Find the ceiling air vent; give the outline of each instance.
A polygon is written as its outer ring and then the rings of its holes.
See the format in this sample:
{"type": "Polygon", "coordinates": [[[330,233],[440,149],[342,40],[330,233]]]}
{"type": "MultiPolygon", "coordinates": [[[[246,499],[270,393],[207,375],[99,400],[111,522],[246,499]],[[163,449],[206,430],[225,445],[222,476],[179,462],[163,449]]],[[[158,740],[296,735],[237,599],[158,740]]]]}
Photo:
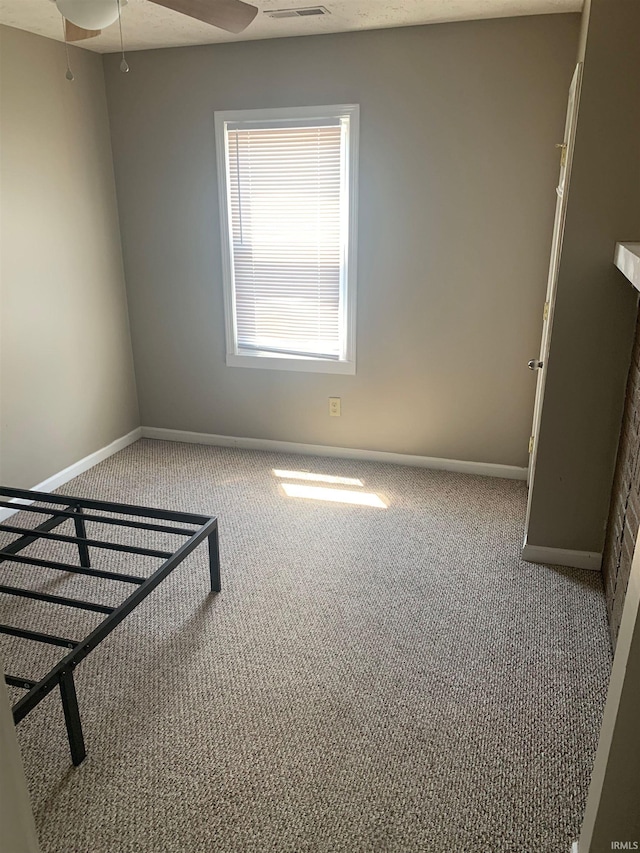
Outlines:
{"type": "Polygon", "coordinates": [[[312,7],[296,8],[273,10],[265,10],[264,14],[274,19],[300,17],[306,17],[321,16],[330,14],[329,10],[323,6],[316,6],[312,7]]]}

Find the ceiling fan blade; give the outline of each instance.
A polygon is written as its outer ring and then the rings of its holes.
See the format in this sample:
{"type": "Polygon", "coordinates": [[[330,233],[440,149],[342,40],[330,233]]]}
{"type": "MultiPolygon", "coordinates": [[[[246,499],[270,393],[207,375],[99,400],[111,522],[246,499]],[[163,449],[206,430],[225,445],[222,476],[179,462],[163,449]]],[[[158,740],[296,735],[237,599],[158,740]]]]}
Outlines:
{"type": "Polygon", "coordinates": [[[78,26],[67,19],[65,19],[65,30],[66,40],[69,42],[79,41],[95,37],[101,34],[101,30],[88,30],[78,26]]]}
{"type": "Polygon", "coordinates": [[[240,33],[253,21],[259,11],[256,7],[240,0],[150,0],[155,3],[233,33],[240,33]]]}

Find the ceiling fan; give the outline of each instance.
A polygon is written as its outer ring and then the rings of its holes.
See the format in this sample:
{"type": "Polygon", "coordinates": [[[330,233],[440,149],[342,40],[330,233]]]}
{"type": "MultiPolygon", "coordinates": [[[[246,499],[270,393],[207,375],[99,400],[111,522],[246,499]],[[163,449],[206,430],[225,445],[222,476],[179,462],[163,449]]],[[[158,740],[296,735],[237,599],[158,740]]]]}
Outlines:
{"type": "MultiPolygon", "coordinates": [[[[79,41],[100,35],[101,31],[118,20],[120,9],[127,5],[128,0],[71,0],[53,0],[65,20],[66,41],[79,41]]],[[[241,0],[146,0],[233,33],[240,33],[252,22],[258,11],[256,7],[241,0]]]]}

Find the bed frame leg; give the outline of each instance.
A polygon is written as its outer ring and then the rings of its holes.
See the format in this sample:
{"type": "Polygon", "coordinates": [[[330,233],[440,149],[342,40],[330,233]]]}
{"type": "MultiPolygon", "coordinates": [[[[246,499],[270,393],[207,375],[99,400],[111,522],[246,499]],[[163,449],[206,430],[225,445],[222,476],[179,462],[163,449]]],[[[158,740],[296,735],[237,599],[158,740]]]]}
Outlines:
{"type": "Polygon", "coordinates": [[[217,527],[208,537],[210,567],[211,591],[215,593],[220,592],[221,588],[220,567],[218,536],[218,532],[217,527]]]}
{"type": "MultiPolygon", "coordinates": [[[[86,538],[86,528],[84,520],[81,516],[82,514],[82,508],[78,505],[69,507],[77,515],[74,520],[76,536],[80,538],[86,538]]],[[[81,566],[89,568],[91,566],[88,546],[83,543],[78,543],[79,557],[81,566]]]]}
{"type": "Polygon", "coordinates": [[[60,679],[60,689],[71,755],[74,766],[79,766],[86,757],[86,753],[74,681],[73,674],[71,670],[62,672],[60,679]]]}

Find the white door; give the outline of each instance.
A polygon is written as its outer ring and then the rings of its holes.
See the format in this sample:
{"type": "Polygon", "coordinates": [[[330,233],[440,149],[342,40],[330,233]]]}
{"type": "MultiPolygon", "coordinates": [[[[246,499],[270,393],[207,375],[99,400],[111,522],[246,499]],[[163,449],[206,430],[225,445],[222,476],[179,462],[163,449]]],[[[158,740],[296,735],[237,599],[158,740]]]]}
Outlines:
{"type": "Polygon", "coordinates": [[[537,371],[537,381],[532,431],[529,448],[530,457],[527,482],[529,486],[529,500],[527,509],[526,530],[528,527],[532,487],[535,471],[539,431],[544,393],[554,311],[557,281],[566,213],[568,189],[573,152],[582,73],[582,63],[578,63],[576,67],[570,87],[564,137],[563,142],[558,144],[560,152],[560,169],[559,182],[556,190],[557,198],[546,296],[544,308],[541,344],[539,357],[529,362],[530,369],[537,371]]]}

